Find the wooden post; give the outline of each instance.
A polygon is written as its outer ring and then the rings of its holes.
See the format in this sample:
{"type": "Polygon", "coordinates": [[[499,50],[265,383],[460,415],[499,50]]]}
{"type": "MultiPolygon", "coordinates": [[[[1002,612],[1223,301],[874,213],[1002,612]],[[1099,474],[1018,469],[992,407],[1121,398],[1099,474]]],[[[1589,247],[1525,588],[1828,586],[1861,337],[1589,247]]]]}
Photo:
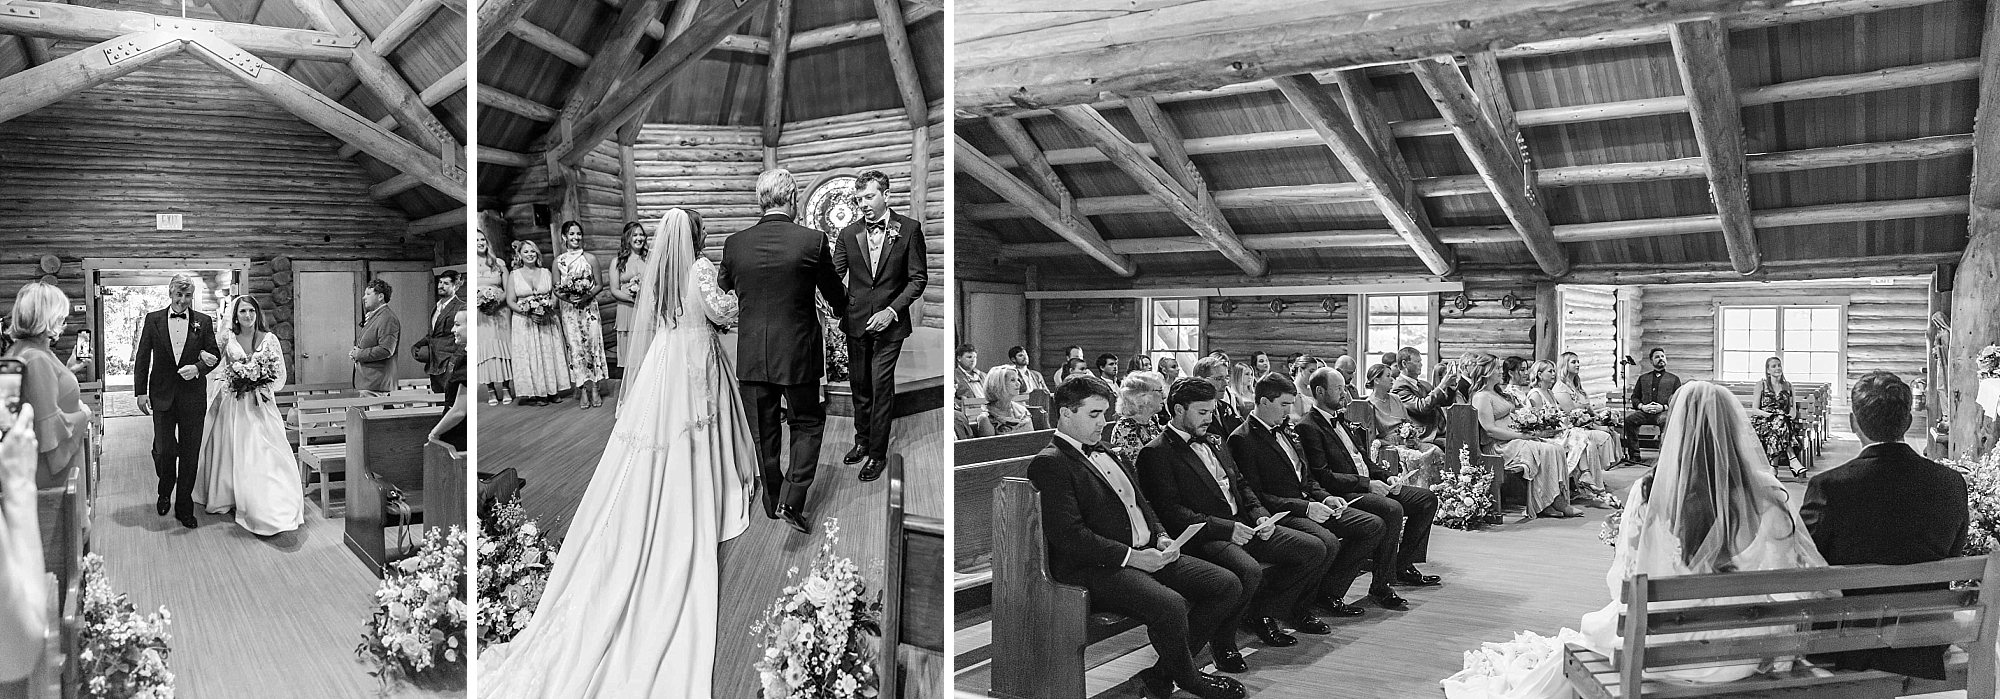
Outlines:
{"type": "Polygon", "coordinates": [[[1536,284],[1535,359],[1554,361],[1559,355],[1562,319],[1564,311],[1559,288],[1555,283],[1543,282],[1536,284]]]}
{"type": "Polygon", "coordinates": [[[624,222],[639,221],[634,143],[642,125],[641,120],[636,119],[622,128],[618,138],[621,192],[624,222]]]}
{"type": "Polygon", "coordinates": [[[1948,361],[1952,363],[1950,444],[1953,457],[1964,460],[1983,457],[2000,438],[2000,421],[1987,417],[1976,402],[1979,381],[1975,358],[1986,345],[2000,344],[2000,277],[2000,161],[1986,155],[2000,153],[2000,2],[1989,4],[1982,44],[1982,72],[1975,130],[1976,141],[1967,244],[1953,285],[1951,327],[1948,361]]]}
{"type": "Polygon", "coordinates": [[[762,139],[765,148],[777,148],[783,129],[785,92],[790,38],[792,33],[792,0],[772,0],[771,11],[771,52],[767,69],[763,109],[762,139]]]}
{"type": "MultiPolygon", "coordinates": [[[[1027,330],[1026,346],[1032,361],[1040,361],[1042,344],[1042,334],[1040,304],[1039,300],[1028,300],[1024,302],[1027,330]]],[[[1025,265],[1023,269],[1025,291],[1037,291],[1040,287],[1040,273],[1037,265],[1025,265]]],[[[1042,365],[1041,369],[1047,370],[1052,368],[1042,365]]]]}

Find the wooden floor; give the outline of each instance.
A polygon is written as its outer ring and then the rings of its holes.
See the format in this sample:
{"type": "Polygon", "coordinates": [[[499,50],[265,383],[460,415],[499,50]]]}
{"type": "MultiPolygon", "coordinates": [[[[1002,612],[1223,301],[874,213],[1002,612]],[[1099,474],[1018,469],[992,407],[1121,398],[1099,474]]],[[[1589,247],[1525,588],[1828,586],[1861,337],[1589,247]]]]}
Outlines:
{"type": "MultiPolygon", "coordinates": [[[[1576,627],[1582,614],[1599,609],[1612,599],[1604,578],[1613,550],[1597,539],[1599,527],[1611,511],[1587,508],[1586,518],[1512,523],[1471,532],[1436,527],[1425,572],[1444,576],[1445,584],[1431,588],[1398,588],[1411,607],[1408,612],[1387,612],[1369,602],[1357,602],[1369,612],[1356,620],[1328,620],[1335,630],[1331,636],[1300,635],[1302,643],[1290,648],[1266,648],[1247,633],[1241,637],[1251,671],[1236,676],[1257,699],[1365,699],[1442,696],[1441,680],[1463,668],[1463,653],[1485,642],[1504,642],[1523,629],[1550,636],[1563,626],[1576,627]]],[[[1092,648],[1119,657],[1091,671],[1086,678],[1089,695],[1098,699],[1124,699],[1144,696],[1132,675],[1155,662],[1141,627],[1092,648]]],[[[960,656],[991,639],[989,610],[959,610],[955,650],[960,656]]],[[[1859,451],[1851,435],[1837,436],[1820,457],[1815,473],[1840,465],[1859,451]]],[[[984,695],[990,684],[990,665],[982,662],[970,668],[960,667],[954,683],[959,690],[984,695]]],[[[1648,469],[1623,467],[1606,474],[1621,494],[1648,469]]],[[[1795,504],[1801,499],[1806,483],[1782,475],[1795,504]]],[[[1349,593],[1350,603],[1365,592],[1369,579],[1365,575],[1349,593]]]]}
{"type": "MultiPolygon", "coordinates": [[[[105,420],[105,451],[91,534],[93,549],[104,556],[108,576],[115,589],[126,592],[143,613],[165,605],[172,612],[170,663],[181,699],[351,699],[373,695],[380,685],[355,654],[379,581],[342,545],[342,519],[327,520],[310,505],[302,528],[267,539],[246,532],[225,515],[197,514],[202,526],[192,531],[155,512],[156,479],[150,455],[151,418],[125,417],[105,420]]],[[[416,697],[463,696],[404,689],[393,696],[416,697]]]]}
{"type": "MultiPolygon", "coordinates": [[[[821,467],[806,508],[814,523],[814,536],[804,537],[753,510],[750,530],[721,547],[722,575],[714,690],[715,697],[755,697],[759,686],[752,668],[760,641],[749,629],[786,583],[786,571],[796,566],[803,572],[820,546],[826,518],[837,518],[840,527],[838,552],[853,559],[870,581],[880,581],[883,544],[884,482],[861,483],[855,478],[859,467],[840,464],[840,458],[853,444],[852,419],[829,416],[821,453],[821,467]]],[[[515,467],[528,482],[521,498],[528,515],[540,519],[556,537],[564,534],[602,453],[614,420],[613,409],[578,410],[574,398],[550,407],[490,406],[479,403],[479,469],[485,473],[515,467]]],[[[906,507],[911,514],[943,517],[948,470],[944,464],[943,411],[935,410],[898,419],[892,433],[891,452],[906,456],[906,507]]]]}

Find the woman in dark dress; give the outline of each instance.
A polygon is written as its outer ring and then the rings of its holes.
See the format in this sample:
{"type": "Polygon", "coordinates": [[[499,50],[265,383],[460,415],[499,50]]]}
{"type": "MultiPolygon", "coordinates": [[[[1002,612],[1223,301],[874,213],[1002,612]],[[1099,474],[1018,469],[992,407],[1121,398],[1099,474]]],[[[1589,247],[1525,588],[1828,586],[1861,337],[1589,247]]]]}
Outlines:
{"type": "Polygon", "coordinates": [[[1794,396],[1792,383],[1785,378],[1781,358],[1774,356],[1765,361],[1765,377],[1759,382],[1755,408],[1750,411],[1752,425],[1760,440],[1773,467],[1781,468],[1790,462],[1790,473],[1797,478],[1805,478],[1808,472],[1802,458],[1793,458],[1799,448],[1800,424],[1793,414],[1794,396]]]}

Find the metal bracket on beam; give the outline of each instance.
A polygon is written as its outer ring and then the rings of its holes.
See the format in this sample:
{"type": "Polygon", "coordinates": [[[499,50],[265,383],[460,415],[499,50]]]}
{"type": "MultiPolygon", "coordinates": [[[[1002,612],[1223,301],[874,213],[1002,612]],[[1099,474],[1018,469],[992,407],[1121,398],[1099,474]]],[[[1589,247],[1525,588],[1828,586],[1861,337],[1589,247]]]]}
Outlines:
{"type": "Polygon", "coordinates": [[[154,20],[154,29],[174,30],[207,35],[216,35],[215,23],[197,20],[188,20],[180,18],[160,17],[154,20]]]}
{"type": "Polygon", "coordinates": [[[223,58],[250,77],[259,77],[263,62],[247,52],[239,50],[223,58]]]}
{"type": "Polygon", "coordinates": [[[105,58],[109,64],[116,64],[142,55],[144,51],[137,42],[128,40],[104,49],[105,58]]]}
{"type": "Polygon", "coordinates": [[[356,48],[359,44],[359,39],[351,36],[317,36],[312,38],[311,45],[316,46],[324,46],[340,48],[356,48]]]}
{"type": "Polygon", "coordinates": [[[0,15],[31,18],[37,19],[41,18],[41,10],[37,8],[26,7],[4,4],[0,4],[0,15]]]}

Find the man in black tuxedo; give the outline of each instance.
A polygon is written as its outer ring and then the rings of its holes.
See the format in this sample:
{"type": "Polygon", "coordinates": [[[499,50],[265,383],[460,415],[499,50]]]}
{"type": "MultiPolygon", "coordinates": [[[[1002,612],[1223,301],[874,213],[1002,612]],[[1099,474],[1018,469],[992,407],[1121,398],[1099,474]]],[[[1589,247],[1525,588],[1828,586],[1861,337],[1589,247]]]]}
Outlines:
{"type": "Polygon", "coordinates": [[[218,364],[220,351],[213,318],[193,309],[194,277],[176,274],[169,284],[170,307],[146,314],[134,358],[135,399],[140,411],[153,417],[154,439],[153,456],[159,481],[156,512],[164,517],[171,509],[177,521],[187,528],[198,527],[191,495],[195,480],[207,405],[205,376],[218,364]]]}
{"type": "Polygon", "coordinates": [[[920,298],[927,283],[927,248],[920,222],[888,210],[889,178],[881,171],[871,170],[860,173],[854,194],[864,215],[839,232],[833,258],[837,275],[846,279],[848,307],[840,322],[848,347],[851,385],[855,402],[855,445],[843,459],[848,465],[867,460],[859,475],[864,483],[878,478],[886,466],[895,395],[895,370],[904,340],[913,332],[908,308],[920,298]]]}
{"type": "Polygon", "coordinates": [[[1350,507],[1381,517],[1385,530],[1375,554],[1371,594],[1388,606],[1390,597],[1400,601],[1389,585],[1428,586],[1441,583],[1439,576],[1422,574],[1414,565],[1427,560],[1428,543],[1439,503],[1432,490],[1391,482],[1391,475],[1374,461],[1363,431],[1345,420],[1345,408],[1352,399],[1347,391],[1348,379],[1333,369],[1317,370],[1307,383],[1313,394],[1313,404],[1297,429],[1305,448],[1306,459],[1318,483],[1331,495],[1346,501],[1350,507]]]}
{"type": "MultiPolygon", "coordinates": [[[[1192,376],[1203,380],[1215,388],[1218,397],[1227,395],[1230,369],[1227,358],[1210,355],[1199,360],[1192,367],[1192,376]]],[[[1210,433],[1224,436],[1233,435],[1243,423],[1243,415],[1233,401],[1219,398],[1216,402],[1210,433]]]]}
{"type": "Polygon", "coordinates": [[[848,305],[824,235],[793,222],[798,191],[793,176],[784,168],[764,172],[757,180],[758,199],[764,212],[758,223],[728,237],[717,280],[718,288],[739,295],[739,321],[737,353],[738,386],[756,429],[766,517],[781,518],[799,533],[810,533],[804,508],[817,466],[826,416],[818,385],[824,374],[823,336],[813,292],[825,298],[837,317],[845,317],[848,305]],[[791,468],[781,471],[780,462],[786,426],[790,431],[791,468]],[[780,400],[788,412],[788,422],[780,422],[780,400]]]}
{"type": "Polygon", "coordinates": [[[464,349],[456,340],[454,331],[456,314],[465,309],[465,303],[459,294],[460,276],[456,270],[446,270],[436,278],[437,297],[428,333],[412,344],[412,356],[424,363],[432,391],[444,396],[445,406],[449,409],[455,402],[458,389],[463,384],[453,385],[454,358],[462,359],[464,349]]]}
{"type": "Polygon", "coordinates": [[[1217,392],[1210,383],[1192,378],[1174,384],[1167,398],[1171,420],[1160,436],[1141,449],[1136,460],[1141,488],[1170,532],[1198,523],[1205,525],[1187,545],[1187,553],[1228,569],[1239,578],[1244,594],[1240,604],[1217,631],[1211,647],[1218,669],[1237,673],[1248,669],[1235,642],[1235,628],[1254,608],[1255,616],[1249,627],[1269,647],[1288,647],[1298,642],[1279,625],[1282,618],[1303,633],[1330,634],[1330,628],[1310,612],[1314,592],[1328,560],[1327,545],[1304,532],[1273,525],[1258,530],[1256,526],[1272,516],[1223,447],[1222,437],[1208,433],[1217,392]],[[1274,565],[1267,578],[1263,568],[1265,563],[1274,565]]]}
{"type": "MultiPolygon", "coordinates": [[[[1911,424],[1912,390],[1893,373],[1876,371],[1857,381],[1852,390],[1850,419],[1855,432],[1867,442],[1855,459],[1810,479],[1800,514],[1820,553],[1830,565],[1870,564],[1907,565],[1962,556],[1967,543],[1969,524],[1967,483],[1960,473],[1921,456],[1901,440],[1911,424]]],[[[1934,680],[1945,679],[1944,646],[1854,651],[1812,658],[1848,670],[1878,670],[1934,680]]],[[[1843,590],[1848,597],[1946,588],[1939,584],[1843,590]]]]}
{"type": "MultiPolygon", "coordinates": [[[[1343,600],[1369,555],[1379,549],[1382,538],[1388,534],[1380,517],[1347,505],[1343,499],[1324,497],[1305,503],[1274,499],[1274,505],[1292,515],[1282,520],[1280,525],[1300,531],[1319,539],[1331,555],[1319,587],[1322,605],[1334,616],[1351,617],[1364,614],[1362,609],[1343,600]]],[[[1311,474],[1304,449],[1288,418],[1297,402],[1297,391],[1291,380],[1277,374],[1266,374],[1254,383],[1255,410],[1227,440],[1232,457],[1259,491],[1282,495],[1289,492],[1277,485],[1288,472],[1303,483],[1311,474]]],[[[1392,593],[1377,600],[1387,609],[1400,609],[1403,601],[1392,593]]]]}
{"type": "Polygon", "coordinates": [[[1241,699],[1245,689],[1235,680],[1198,671],[1192,659],[1211,638],[1230,628],[1225,623],[1246,593],[1237,577],[1224,568],[1168,548],[1172,539],[1131,474],[1099,444],[1113,396],[1111,386],[1092,376],[1076,376],[1060,384],[1051,398],[1057,435],[1029,464],[1028,476],[1039,491],[1050,575],[1058,581],[1088,589],[1093,604],[1138,618],[1145,623],[1158,659],[1154,666],[1138,673],[1150,698],[1169,698],[1175,685],[1204,699],[1241,699]]]}
{"type": "Polygon", "coordinates": [[[1638,377],[1629,400],[1631,411],[1626,413],[1623,419],[1623,440],[1626,446],[1626,461],[1635,464],[1642,464],[1638,443],[1638,430],[1640,426],[1649,424],[1664,427],[1667,421],[1673,395],[1681,385],[1681,379],[1666,370],[1667,354],[1663,348],[1655,347],[1648,353],[1648,362],[1654,369],[1638,377]]]}

